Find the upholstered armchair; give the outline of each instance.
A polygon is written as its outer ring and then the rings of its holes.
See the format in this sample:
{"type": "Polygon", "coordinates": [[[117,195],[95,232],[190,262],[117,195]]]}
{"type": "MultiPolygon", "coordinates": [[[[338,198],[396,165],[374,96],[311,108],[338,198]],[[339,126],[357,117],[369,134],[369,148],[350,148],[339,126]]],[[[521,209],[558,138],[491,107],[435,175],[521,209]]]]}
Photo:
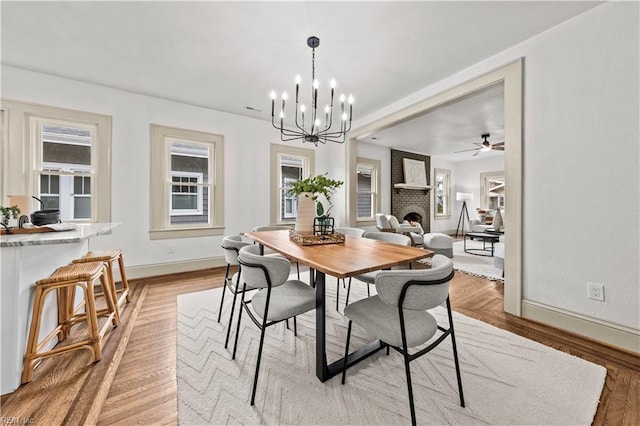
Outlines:
{"type": "Polygon", "coordinates": [[[419,224],[416,226],[406,223],[401,224],[395,216],[391,215],[386,215],[382,213],[376,213],[376,227],[381,232],[388,232],[404,234],[410,237],[414,246],[419,246],[420,248],[423,244],[423,238],[422,236],[424,232],[422,228],[419,224]]]}

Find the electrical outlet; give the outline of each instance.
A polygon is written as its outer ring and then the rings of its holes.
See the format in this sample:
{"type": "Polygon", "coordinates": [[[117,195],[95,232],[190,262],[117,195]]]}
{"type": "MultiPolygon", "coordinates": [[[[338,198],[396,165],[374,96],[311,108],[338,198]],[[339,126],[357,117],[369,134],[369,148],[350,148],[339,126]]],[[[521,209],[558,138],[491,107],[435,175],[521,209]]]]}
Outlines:
{"type": "Polygon", "coordinates": [[[598,284],[589,282],[588,285],[588,297],[591,299],[600,301],[604,301],[604,287],[602,284],[598,284]]]}
{"type": "Polygon", "coordinates": [[[167,248],[167,253],[170,254],[174,254],[175,252],[175,247],[173,245],[169,245],[167,248]]]}

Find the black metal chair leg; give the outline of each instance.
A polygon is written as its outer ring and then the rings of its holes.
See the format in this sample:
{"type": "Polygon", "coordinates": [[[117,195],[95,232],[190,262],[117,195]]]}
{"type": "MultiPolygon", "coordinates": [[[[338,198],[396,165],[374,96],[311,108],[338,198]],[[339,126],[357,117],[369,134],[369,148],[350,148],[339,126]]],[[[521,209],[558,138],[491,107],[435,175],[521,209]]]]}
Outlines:
{"type": "Polygon", "coordinates": [[[287,330],[291,329],[289,327],[289,323],[288,319],[285,320],[286,328],[287,330]]]}
{"type": "Polygon", "coordinates": [[[296,262],[297,274],[297,279],[300,280],[300,269],[299,264],[300,263],[296,262]]]}
{"type": "Polygon", "coordinates": [[[294,331],[294,336],[298,337],[297,336],[297,324],[296,317],[293,317],[294,331]]]}
{"type": "Polygon", "coordinates": [[[221,316],[224,300],[227,284],[226,286],[230,267],[228,263],[227,266],[224,280],[223,291],[221,299],[218,317],[217,322],[220,322],[221,318],[221,316]]]}
{"type": "MultiPolygon", "coordinates": [[[[232,356],[232,360],[234,360],[235,359],[238,340],[240,330],[242,314],[244,306],[243,307],[244,297],[244,292],[243,291],[241,300],[239,310],[239,314],[236,332],[235,339],[234,347],[232,356]]],[[[243,286],[243,290],[244,291],[245,288],[243,286]]]]}
{"type": "Polygon", "coordinates": [[[339,311],[339,289],[340,279],[338,279],[336,289],[336,311],[339,311]]]}
{"type": "Polygon", "coordinates": [[[347,361],[349,350],[350,337],[352,328],[352,321],[350,320],[348,325],[348,329],[345,347],[345,351],[343,367],[342,381],[342,385],[344,385],[346,380],[346,373],[348,365],[348,359],[347,361]]]}
{"type": "Polygon", "coordinates": [[[230,335],[230,332],[233,318],[236,302],[238,292],[234,292],[231,310],[227,327],[227,331],[226,335],[225,344],[224,348],[226,349],[227,348],[230,335]]]}
{"type": "Polygon", "coordinates": [[[459,391],[461,407],[465,407],[463,391],[459,362],[457,351],[457,347],[455,337],[450,304],[450,300],[451,299],[447,298],[447,305],[449,321],[450,328],[451,332],[452,346],[455,366],[456,368],[457,379],[459,391]]]}
{"type": "Polygon", "coordinates": [[[390,348],[387,344],[386,351],[386,355],[389,356],[390,354],[390,348]]]}
{"type": "Polygon", "coordinates": [[[263,321],[263,325],[261,328],[261,334],[258,354],[256,368],[253,385],[251,401],[250,405],[254,405],[256,391],[259,373],[259,371],[263,346],[266,328],[263,321]]]}
{"type": "Polygon", "coordinates": [[[370,286],[371,285],[367,284],[367,289],[368,297],[371,297],[370,290],[370,286]]]}
{"type": "Polygon", "coordinates": [[[404,351],[404,360],[406,373],[406,377],[408,390],[408,394],[410,406],[412,425],[416,426],[416,418],[412,386],[410,368],[409,364],[410,360],[409,360],[407,348],[405,346],[404,351]]]}

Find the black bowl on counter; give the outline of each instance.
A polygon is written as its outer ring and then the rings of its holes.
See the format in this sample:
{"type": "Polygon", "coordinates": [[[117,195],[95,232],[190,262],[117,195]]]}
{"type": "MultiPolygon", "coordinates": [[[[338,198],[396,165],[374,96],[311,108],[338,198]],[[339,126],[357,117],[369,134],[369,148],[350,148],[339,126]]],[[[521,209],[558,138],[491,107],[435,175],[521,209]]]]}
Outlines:
{"type": "Polygon", "coordinates": [[[45,210],[39,210],[34,212],[30,215],[31,219],[31,223],[36,226],[40,226],[44,225],[57,223],[60,222],[60,210],[56,209],[47,209],[45,210]]]}

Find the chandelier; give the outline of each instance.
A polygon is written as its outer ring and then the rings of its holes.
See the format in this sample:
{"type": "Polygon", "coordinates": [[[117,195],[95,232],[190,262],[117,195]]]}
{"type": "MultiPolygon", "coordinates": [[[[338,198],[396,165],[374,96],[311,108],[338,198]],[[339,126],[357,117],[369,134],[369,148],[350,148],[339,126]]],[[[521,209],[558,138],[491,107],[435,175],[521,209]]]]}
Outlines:
{"type": "Polygon", "coordinates": [[[299,74],[295,79],[295,113],[294,117],[295,128],[285,128],[284,123],[286,102],[288,97],[286,92],[282,93],[278,125],[275,115],[275,104],[277,95],[275,91],[271,91],[272,107],[271,111],[272,117],[272,125],[280,131],[282,141],[300,140],[304,142],[309,142],[314,144],[330,142],[343,143],[347,132],[351,129],[353,96],[346,99],[344,93],[340,97],[340,125],[332,130],[333,120],[333,110],[334,90],[337,83],[333,78],[330,82],[330,103],[324,107],[324,114],[318,112],[318,93],[319,83],[315,76],[315,48],[319,46],[320,40],[314,36],[307,38],[307,44],[312,50],[311,102],[309,109],[300,101],[299,88],[301,81],[299,74]],[[349,109],[348,116],[345,108],[345,100],[349,102],[349,109]],[[307,118],[305,122],[305,112],[307,118]]]}

